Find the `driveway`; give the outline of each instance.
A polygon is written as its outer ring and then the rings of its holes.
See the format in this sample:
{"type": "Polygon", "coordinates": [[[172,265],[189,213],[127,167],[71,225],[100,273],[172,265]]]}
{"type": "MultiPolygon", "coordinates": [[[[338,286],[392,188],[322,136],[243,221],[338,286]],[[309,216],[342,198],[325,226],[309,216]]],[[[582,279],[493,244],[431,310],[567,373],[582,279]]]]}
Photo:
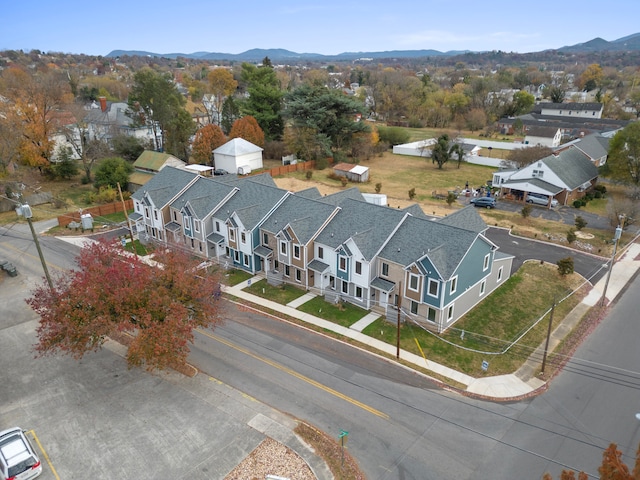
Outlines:
{"type": "MultiPolygon", "coordinates": [[[[574,226],[576,216],[582,216],[587,223],[588,227],[601,230],[610,230],[613,234],[613,229],[608,218],[596,215],[582,210],[567,206],[561,206],[554,209],[549,209],[538,205],[530,204],[532,206],[531,217],[554,221],[574,226]]],[[[525,203],[511,201],[509,200],[498,200],[496,204],[496,210],[501,210],[516,213],[520,213],[525,203]]],[[[459,197],[458,202],[465,206],[470,204],[470,197],[459,197]]]]}
{"type": "Polygon", "coordinates": [[[500,247],[499,251],[515,256],[512,266],[512,275],[526,260],[541,260],[554,264],[559,260],[568,257],[572,257],[574,261],[574,270],[593,284],[599,280],[606,272],[604,266],[608,259],[603,257],[581,252],[570,248],[521,237],[512,236],[508,230],[500,228],[490,227],[485,234],[487,238],[500,247]]]}

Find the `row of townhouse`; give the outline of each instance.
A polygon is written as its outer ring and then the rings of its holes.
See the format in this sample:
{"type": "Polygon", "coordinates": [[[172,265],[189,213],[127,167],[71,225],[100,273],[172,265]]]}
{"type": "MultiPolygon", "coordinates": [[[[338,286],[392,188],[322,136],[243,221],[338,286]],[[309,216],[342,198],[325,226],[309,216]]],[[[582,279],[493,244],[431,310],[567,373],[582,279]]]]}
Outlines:
{"type": "Polygon", "coordinates": [[[487,227],[472,205],[441,219],[429,219],[416,204],[401,210],[368,203],[356,187],[323,197],[316,188],[294,193],[278,188],[268,174],[242,178],[231,175],[210,178],[177,168],[166,167],[133,195],[134,211],[130,216],[137,233],[143,238],[171,246],[180,246],[205,259],[265,277],[272,284],[291,283],[320,294],[330,301],[343,300],[385,314],[395,321],[399,307],[405,319],[414,320],[435,331],[444,331],[509,277],[513,258],[497,251],[497,247],[483,235],[487,227]]]}

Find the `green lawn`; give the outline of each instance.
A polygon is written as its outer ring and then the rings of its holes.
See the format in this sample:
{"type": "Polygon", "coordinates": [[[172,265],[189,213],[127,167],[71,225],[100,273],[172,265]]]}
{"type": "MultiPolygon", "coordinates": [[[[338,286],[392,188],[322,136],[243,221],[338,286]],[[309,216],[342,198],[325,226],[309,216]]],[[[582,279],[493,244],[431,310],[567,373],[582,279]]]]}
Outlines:
{"type": "MultiPolygon", "coordinates": [[[[554,300],[558,301],[580,282],[578,276],[560,277],[555,266],[541,266],[537,261],[526,264],[502,286],[460,320],[442,336],[427,332],[415,324],[402,323],[400,339],[401,348],[419,355],[423,352],[428,359],[476,377],[487,375],[500,375],[514,372],[537,346],[544,340],[548,326],[548,315],[507,353],[500,354],[550,308],[554,300]],[[489,362],[489,368],[486,373],[481,368],[483,360],[489,362]],[[469,350],[476,350],[488,353],[476,353],[469,350]]],[[[362,332],[391,344],[396,345],[396,325],[379,319],[362,332]]],[[[580,300],[580,295],[574,295],[555,307],[554,325],[558,324],[580,300]]]]}
{"type": "Polygon", "coordinates": [[[224,273],[224,278],[223,276],[222,282],[227,285],[232,286],[236,285],[254,276],[252,274],[242,270],[236,269],[230,269],[224,273]]]}
{"type": "Polygon", "coordinates": [[[326,302],[323,297],[318,296],[298,307],[298,310],[338,324],[345,327],[349,327],[368,314],[368,311],[351,304],[344,302],[336,304],[326,302]]]}
{"type": "Polygon", "coordinates": [[[284,284],[280,286],[272,286],[265,280],[260,280],[245,288],[244,291],[260,297],[285,305],[307,293],[302,289],[288,284],[284,284]]]}

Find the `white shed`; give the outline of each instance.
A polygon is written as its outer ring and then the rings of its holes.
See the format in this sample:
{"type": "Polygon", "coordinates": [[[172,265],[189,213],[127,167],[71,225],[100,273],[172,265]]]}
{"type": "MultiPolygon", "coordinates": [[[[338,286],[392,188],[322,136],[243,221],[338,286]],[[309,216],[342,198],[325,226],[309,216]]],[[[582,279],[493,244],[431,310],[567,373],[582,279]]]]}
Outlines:
{"type": "Polygon", "coordinates": [[[263,168],[263,164],[262,153],[263,149],[241,138],[234,138],[213,151],[215,168],[218,169],[223,169],[230,173],[237,173],[241,167],[246,171],[248,166],[249,171],[263,168]]]}

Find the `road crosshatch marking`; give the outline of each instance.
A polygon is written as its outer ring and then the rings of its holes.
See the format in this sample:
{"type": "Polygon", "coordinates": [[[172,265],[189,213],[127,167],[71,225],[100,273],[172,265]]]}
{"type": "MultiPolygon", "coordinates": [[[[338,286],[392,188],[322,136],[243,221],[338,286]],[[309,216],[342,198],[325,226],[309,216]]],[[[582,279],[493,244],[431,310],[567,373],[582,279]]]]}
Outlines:
{"type": "Polygon", "coordinates": [[[48,455],[44,449],[37,436],[34,430],[30,430],[25,433],[31,436],[37,445],[43,457],[47,463],[56,480],[61,480],[55,469],[48,455]]]}
{"type": "Polygon", "coordinates": [[[230,347],[251,357],[299,379],[324,391],[348,402],[371,413],[384,419],[389,419],[388,415],[376,409],[354,399],[344,394],[322,384],[293,370],[278,363],[258,355],[250,351],[216,335],[197,329],[197,332],[230,347]]]}

